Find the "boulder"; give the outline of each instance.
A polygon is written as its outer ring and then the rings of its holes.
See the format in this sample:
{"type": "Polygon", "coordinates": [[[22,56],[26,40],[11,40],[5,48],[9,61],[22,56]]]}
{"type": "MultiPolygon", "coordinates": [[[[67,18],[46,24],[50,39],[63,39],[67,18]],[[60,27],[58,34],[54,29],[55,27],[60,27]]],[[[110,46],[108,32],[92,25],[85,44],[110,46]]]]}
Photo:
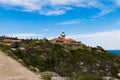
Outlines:
{"type": "Polygon", "coordinates": [[[51,80],[71,80],[69,78],[65,77],[51,77],[51,80]]]}
{"type": "Polygon", "coordinates": [[[60,75],[54,72],[50,71],[46,71],[39,74],[44,75],[51,75],[53,77],[60,77],[60,75]]]}

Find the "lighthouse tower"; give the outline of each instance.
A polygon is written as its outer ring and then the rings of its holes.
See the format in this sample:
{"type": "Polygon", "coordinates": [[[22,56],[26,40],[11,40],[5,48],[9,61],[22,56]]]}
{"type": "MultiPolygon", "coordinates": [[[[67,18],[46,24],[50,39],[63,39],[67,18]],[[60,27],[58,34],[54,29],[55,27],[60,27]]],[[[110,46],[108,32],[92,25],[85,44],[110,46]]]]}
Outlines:
{"type": "Polygon", "coordinates": [[[64,39],[65,39],[65,32],[62,32],[61,34],[61,38],[64,39]]]}

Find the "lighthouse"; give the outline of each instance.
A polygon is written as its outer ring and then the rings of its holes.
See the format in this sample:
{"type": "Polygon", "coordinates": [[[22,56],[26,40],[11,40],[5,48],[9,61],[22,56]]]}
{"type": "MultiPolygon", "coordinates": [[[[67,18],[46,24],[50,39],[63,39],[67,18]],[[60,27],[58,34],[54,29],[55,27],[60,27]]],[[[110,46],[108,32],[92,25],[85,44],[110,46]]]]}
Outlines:
{"type": "Polygon", "coordinates": [[[65,32],[62,32],[60,36],[57,38],[55,38],[51,39],[51,42],[54,43],[61,43],[59,44],[64,43],[70,43],[68,44],[73,43],[77,43],[77,41],[73,39],[69,38],[70,39],[65,38],[66,34],[65,36],[65,32]]]}
{"type": "Polygon", "coordinates": [[[65,32],[62,32],[61,35],[61,39],[65,39],[65,32]]]}

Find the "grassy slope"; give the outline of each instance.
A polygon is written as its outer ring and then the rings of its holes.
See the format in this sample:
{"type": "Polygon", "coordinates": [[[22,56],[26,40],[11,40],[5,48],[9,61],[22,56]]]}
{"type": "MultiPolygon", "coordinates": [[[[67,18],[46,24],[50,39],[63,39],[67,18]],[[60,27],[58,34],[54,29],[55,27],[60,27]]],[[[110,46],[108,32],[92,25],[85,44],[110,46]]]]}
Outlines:
{"type": "MultiPolygon", "coordinates": [[[[36,71],[35,67],[36,68],[37,68],[41,71],[53,71],[59,73],[60,75],[69,77],[73,80],[77,80],[82,79],[86,80],[90,79],[95,80],[103,80],[99,77],[108,76],[110,76],[118,78],[117,73],[119,72],[120,66],[120,57],[113,54],[111,54],[98,47],[99,48],[96,48],[88,47],[82,44],[83,48],[73,49],[73,50],[68,48],[63,45],[55,44],[53,44],[46,40],[34,41],[36,40],[22,40],[20,43],[20,47],[24,47],[25,50],[16,49],[15,51],[12,50],[8,47],[4,45],[0,45],[0,48],[11,56],[18,60],[18,59],[22,59],[21,63],[28,67],[29,68],[34,71],[36,71]]],[[[71,47],[73,47],[72,44],[71,47]]]]}

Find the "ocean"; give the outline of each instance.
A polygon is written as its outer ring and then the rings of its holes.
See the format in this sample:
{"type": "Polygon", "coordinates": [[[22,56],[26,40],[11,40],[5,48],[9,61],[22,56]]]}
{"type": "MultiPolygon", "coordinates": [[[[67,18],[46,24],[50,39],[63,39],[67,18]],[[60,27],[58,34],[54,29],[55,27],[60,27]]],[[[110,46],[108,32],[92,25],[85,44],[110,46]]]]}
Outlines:
{"type": "Polygon", "coordinates": [[[120,56],[120,50],[107,50],[107,51],[120,56]]]}

